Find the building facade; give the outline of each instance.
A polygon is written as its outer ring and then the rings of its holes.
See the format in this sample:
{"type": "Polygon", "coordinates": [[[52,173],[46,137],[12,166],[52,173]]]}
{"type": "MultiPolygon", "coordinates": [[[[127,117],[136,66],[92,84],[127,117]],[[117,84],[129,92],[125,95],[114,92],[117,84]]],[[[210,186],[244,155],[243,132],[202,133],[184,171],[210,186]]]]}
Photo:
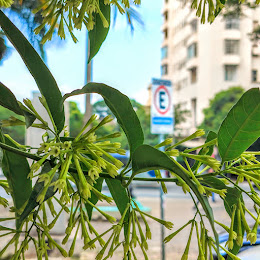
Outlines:
{"type": "Polygon", "coordinates": [[[241,86],[247,89],[252,87],[259,86],[260,78],[260,49],[258,45],[250,40],[249,33],[252,32],[254,27],[259,25],[260,17],[260,9],[245,9],[243,17],[239,18],[225,19],[221,16],[217,17],[212,24],[201,24],[199,19],[195,16],[195,11],[190,9],[190,4],[182,5],[183,1],[169,0],[165,0],[162,12],[164,19],[162,30],[164,36],[161,51],[162,55],[161,66],[161,70],[162,78],[171,80],[173,84],[173,95],[175,104],[181,104],[182,109],[187,109],[191,111],[191,115],[182,126],[182,135],[189,135],[203,121],[203,109],[209,105],[209,101],[218,92],[226,89],[232,86],[241,86]]]}

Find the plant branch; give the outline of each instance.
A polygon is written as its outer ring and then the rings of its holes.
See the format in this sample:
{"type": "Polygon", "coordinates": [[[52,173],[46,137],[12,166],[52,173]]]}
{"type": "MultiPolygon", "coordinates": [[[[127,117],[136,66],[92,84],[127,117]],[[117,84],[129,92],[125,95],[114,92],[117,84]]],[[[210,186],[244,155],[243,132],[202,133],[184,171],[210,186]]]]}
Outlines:
{"type": "Polygon", "coordinates": [[[42,157],[26,152],[16,148],[0,142],[0,147],[3,149],[17,154],[34,160],[39,161],[42,157]]]}

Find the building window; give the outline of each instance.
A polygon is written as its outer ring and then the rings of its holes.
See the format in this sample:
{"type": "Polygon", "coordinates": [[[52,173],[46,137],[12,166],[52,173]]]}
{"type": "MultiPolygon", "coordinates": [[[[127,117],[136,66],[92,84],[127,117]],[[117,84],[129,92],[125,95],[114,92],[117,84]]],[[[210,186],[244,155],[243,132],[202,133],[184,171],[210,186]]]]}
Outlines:
{"type": "Polygon", "coordinates": [[[259,22],[256,20],[254,20],[253,23],[253,29],[255,29],[259,26],[259,22]]]}
{"type": "Polygon", "coordinates": [[[239,40],[225,40],[225,54],[238,54],[239,52],[239,40]]]}
{"type": "Polygon", "coordinates": [[[192,33],[193,32],[197,32],[197,19],[193,19],[195,20],[192,20],[190,24],[191,28],[192,33]]]}
{"type": "Polygon", "coordinates": [[[237,77],[237,65],[225,65],[225,81],[236,81],[237,77]]]}
{"type": "Polygon", "coordinates": [[[168,12],[167,10],[164,14],[164,20],[167,21],[168,21],[168,12]]]}
{"type": "Polygon", "coordinates": [[[161,66],[161,75],[167,75],[168,73],[168,66],[169,65],[165,64],[161,66]]]}
{"type": "Polygon", "coordinates": [[[194,43],[190,45],[187,50],[188,52],[187,57],[188,55],[188,59],[190,59],[197,56],[197,43],[194,43]]]}
{"type": "Polygon", "coordinates": [[[161,59],[167,58],[168,56],[168,46],[165,46],[161,48],[161,59]]]}
{"type": "Polygon", "coordinates": [[[252,75],[251,73],[252,77],[252,82],[257,82],[257,70],[252,70],[252,75]]]}
{"type": "Polygon", "coordinates": [[[240,25],[240,20],[237,18],[226,18],[225,23],[225,29],[239,29],[240,25]]]}
{"type": "Polygon", "coordinates": [[[191,84],[198,82],[197,81],[197,69],[198,68],[194,67],[190,69],[190,74],[191,84]]]}
{"type": "Polygon", "coordinates": [[[191,106],[193,121],[193,127],[196,127],[197,125],[197,100],[198,99],[194,98],[192,99],[191,100],[191,106]]]}
{"type": "Polygon", "coordinates": [[[168,37],[168,29],[166,29],[163,31],[164,35],[164,39],[167,39],[168,37]]]}

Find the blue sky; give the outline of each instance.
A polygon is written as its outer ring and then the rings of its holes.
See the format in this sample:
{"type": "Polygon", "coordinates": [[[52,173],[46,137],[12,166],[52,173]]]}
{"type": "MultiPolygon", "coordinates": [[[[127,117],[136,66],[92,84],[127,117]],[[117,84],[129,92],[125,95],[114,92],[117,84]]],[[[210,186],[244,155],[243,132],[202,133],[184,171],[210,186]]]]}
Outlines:
{"type": "MultiPolygon", "coordinates": [[[[145,25],[144,29],[136,24],[134,33],[132,34],[126,24],[125,18],[119,15],[115,26],[110,28],[109,34],[100,51],[93,60],[93,81],[107,84],[119,90],[130,97],[144,104],[148,98],[147,87],[150,82],[152,77],[160,77],[160,49],[162,38],[160,30],[162,23],[161,9],[162,5],[162,1],[154,0],[143,0],[140,8],[138,9],[141,14],[145,25]]],[[[48,65],[63,93],[69,92],[84,85],[86,48],[86,31],[75,32],[80,42],[74,44],[68,35],[65,43],[59,44],[49,44],[47,51],[47,59],[48,65]]],[[[31,92],[38,89],[33,79],[15,50],[13,50],[10,56],[0,67],[0,80],[13,91],[16,96],[20,100],[25,97],[32,97],[31,92]]],[[[84,109],[84,97],[71,98],[79,103],[81,110],[84,109]]],[[[92,100],[98,100],[96,96],[92,100]]]]}

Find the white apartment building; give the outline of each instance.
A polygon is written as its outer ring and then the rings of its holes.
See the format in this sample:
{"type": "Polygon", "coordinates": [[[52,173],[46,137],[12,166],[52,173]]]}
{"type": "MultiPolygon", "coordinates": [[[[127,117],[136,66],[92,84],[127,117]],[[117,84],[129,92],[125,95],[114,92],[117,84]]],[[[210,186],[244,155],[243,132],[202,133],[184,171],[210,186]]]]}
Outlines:
{"type": "Polygon", "coordinates": [[[253,30],[254,26],[259,25],[260,17],[260,9],[244,9],[245,16],[239,19],[225,19],[220,14],[212,24],[201,24],[199,19],[195,16],[195,11],[190,9],[190,4],[183,6],[183,1],[173,0],[165,0],[162,12],[164,17],[164,22],[162,26],[162,30],[164,37],[162,44],[162,53],[161,68],[162,78],[171,80],[173,84],[173,92],[174,102],[191,111],[191,116],[182,126],[182,135],[187,135],[196,129],[203,119],[203,115],[202,110],[209,105],[209,99],[213,98],[216,93],[232,86],[242,86],[246,89],[256,86],[260,81],[260,49],[257,44],[251,42],[248,34],[253,30]]]}

